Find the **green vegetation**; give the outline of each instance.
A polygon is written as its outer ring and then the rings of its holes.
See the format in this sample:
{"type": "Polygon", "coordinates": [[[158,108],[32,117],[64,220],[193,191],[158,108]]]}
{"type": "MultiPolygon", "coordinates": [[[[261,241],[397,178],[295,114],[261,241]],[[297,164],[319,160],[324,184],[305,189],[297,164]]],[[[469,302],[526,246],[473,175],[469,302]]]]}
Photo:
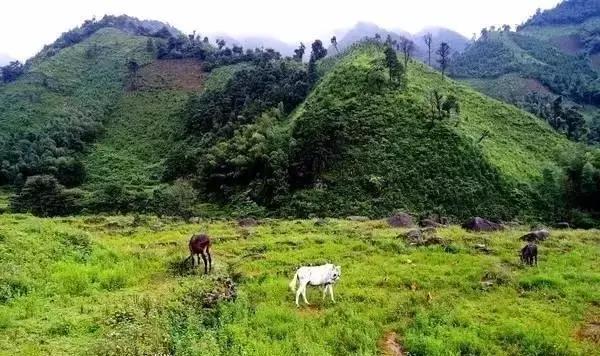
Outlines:
{"type": "Polygon", "coordinates": [[[105,124],[105,133],[92,147],[91,151],[84,159],[85,168],[87,173],[86,186],[93,190],[95,186],[105,184],[116,184],[126,187],[150,187],[159,183],[163,172],[163,163],[175,140],[176,135],[180,134],[183,124],[181,114],[189,95],[185,92],[172,90],[160,90],[158,91],[139,91],[126,93],[118,102],[105,124]]]}
{"type": "MultiPolygon", "coordinates": [[[[0,171],[0,184],[11,184],[22,185],[28,176],[39,174],[52,174],[60,178],[61,162],[71,161],[70,167],[78,165],[79,155],[102,129],[102,121],[120,96],[127,76],[126,61],[131,58],[142,64],[151,61],[151,56],[144,50],[145,38],[133,36],[112,28],[105,28],[98,31],[83,42],[62,50],[57,54],[38,63],[34,62],[23,76],[16,81],[0,87],[0,160],[2,164],[0,171]]],[[[80,176],[70,178],[75,182],[61,181],[65,185],[77,184],[84,178],[80,176]]]]}
{"type": "Polygon", "coordinates": [[[521,229],[489,234],[471,234],[453,226],[437,231],[446,243],[439,246],[413,247],[397,236],[406,230],[389,228],[381,221],[358,223],[332,219],[320,227],[309,221],[266,221],[254,228],[241,228],[229,221],[201,224],[214,238],[215,272],[207,278],[180,265],[186,254],[188,238],[199,226],[147,217],[89,217],[61,219],[40,219],[22,215],[0,215],[0,296],[0,354],[56,355],[71,354],[133,355],[146,353],[231,355],[236,354],[259,355],[348,355],[353,354],[374,355],[386,351],[384,341],[393,331],[403,349],[415,355],[474,354],[487,355],[597,355],[597,329],[593,328],[600,315],[597,305],[600,276],[594,263],[600,258],[598,234],[592,231],[553,232],[549,240],[541,244],[539,267],[525,268],[518,263],[521,229]],[[321,291],[311,287],[308,297],[313,306],[296,308],[287,285],[298,265],[332,262],[342,265],[342,276],[335,288],[337,304],[321,300],[321,291]],[[473,248],[479,242],[491,249],[487,254],[473,248]],[[226,278],[236,281],[233,289],[226,278]]]}

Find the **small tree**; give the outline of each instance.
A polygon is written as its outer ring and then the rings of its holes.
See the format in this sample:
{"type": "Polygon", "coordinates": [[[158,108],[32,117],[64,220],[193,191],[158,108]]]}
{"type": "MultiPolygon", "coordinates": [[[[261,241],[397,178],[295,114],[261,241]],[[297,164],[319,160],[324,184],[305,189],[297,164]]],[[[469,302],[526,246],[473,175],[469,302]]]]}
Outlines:
{"type": "Polygon", "coordinates": [[[305,47],[304,43],[300,42],[300,46],[296,49],[294,51],[293,59],[299,62],[302,62],[302,58],[303,59],[306,47],[305,47]]]}
{"type": "Polygon", "coordinates": [[[439,49],[435,52],[437,53],[439,57],[437,61],[439,63],[442,74],[442,78],[444,78],[445,72],[448,66],[449,62],[450,50],[450,46],[445,42],[441,42],[439,49]]]}
{"type": "Polygon", "coordinates": [[[148,38],[148,39],[146,43],[146,51],[149,53],[154,53],[155,49],[155,47],[152,38],[148,38]]]}
{"type": "Polygon", "coordinates": [[[339,54],[337,39],[335,35],[331,38],[331,43],[334,48],[335,48],[337,54],[338,52],[339,54]]]}
{"type": "Polygon", "coordinates": [[[323,58],[327,55],[327,50],[323,45],[322,41],[318,39],[313,42],[311,46],[312,48],[311,58],[317,61],[323,58]]]}
{"type": "Polygon", "coordinates": [[[457,97],[453,95],[444,96],[439,90],[436,89],[431,92],[429,97],[430,111],[431,124],[433,125],[436,120],[441,121],[450,118],[454,116],[458,117],[460,114],[460,105],[457,97]]]}
{"type": "Polygon", "coordinates": [[[406,67],[408,66],[408,62],[412,56],[413,52],[414,52],[415,46],[414,42],[408,39],[404,38],[400,41],[400,48],[403,54],[404,62],[404,66],[406,67]]]}
{"type": "Polygon", "coordinates": [[[216,42],[217,45],[219,50],[221,50],[224,46],[225,48],[226,42],[224,39],[217,39],[216,42]]]}
{"type": "Polygon", "coordinates": [[[385,49],[384,54],[385,52],[385,63],[387,68],[389,72],[390,82],[398,84],[402,82],[402,77],[404,73],[404,68],[398,59],[395,51],[392,47],[388,45],[385,49]]]}
{"type": "Polygon", "coordinates": [[[428,65],[431,66],[431,54],[433,39],[433,37],[431,33],[426,33],[423,37],[423,39],[428,49],[428,65]]]}
{"type": "Polygon", "coordinates": [[[52,176],[46,175],[32,176],[28,178],[18,195],[15,196],[11,202],[11,208],[16,212],[29,212],[37,216],[47,217],[50,216],[64,215],[72,212],[75,206],[75,203],[70,195],[67,194],[63,186],[59,184],[58,180],[52,176]]]}

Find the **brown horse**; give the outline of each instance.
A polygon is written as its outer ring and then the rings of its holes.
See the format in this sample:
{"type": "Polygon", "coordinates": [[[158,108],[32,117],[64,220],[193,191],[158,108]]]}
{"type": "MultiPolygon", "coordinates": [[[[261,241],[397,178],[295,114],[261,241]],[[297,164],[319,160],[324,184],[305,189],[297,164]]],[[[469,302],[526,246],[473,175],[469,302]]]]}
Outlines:
{"type": "Polygon", "coordinates": [[[205,234],[200,234],[198,235],[193,235],[189,242],[189,246],[190,256],[186,260],[186,261],[191,258],[193,267],[197,266],[196,265],[196,261],[197,259],[197,264],[199,264],[199,259],[201,256],[204,263],[205,274],[207,274],[209,270],[212,271],[212,261],[210,251],[211,244],[211,240],[209,236],[205,234]],[[194,256],[195,255],[197,256],[195,261],[194,256]]]}

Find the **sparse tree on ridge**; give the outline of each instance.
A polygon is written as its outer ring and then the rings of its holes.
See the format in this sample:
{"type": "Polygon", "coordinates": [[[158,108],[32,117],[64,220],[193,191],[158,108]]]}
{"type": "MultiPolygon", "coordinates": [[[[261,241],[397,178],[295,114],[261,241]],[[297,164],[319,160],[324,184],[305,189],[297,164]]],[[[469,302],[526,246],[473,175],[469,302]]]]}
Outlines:
{"type": "Polygon", "coordinates": [[[431,54],[433,39],[433,37],[431,33],[428,33],[423,36],[423,39],[428,49],[428,65],[431,66],[431,54]]]}
{"type": "Polygon", "coordinates": [[[339,53],[337,39],[335,35],[331,38],[331,43],[335,49],[337,53],[339,53]]]}
{"type": "Polygon", "coordinates": [[[321,40],[317,39],[311,44],[312,50],[308,66],[308,79],[310,85],[314,85],[318,79],[316,69],[316,62],[323,58],[327,55],[327,50],[325,49],[321,40]]]}
{"type": "Polygon", "coordinates": [[[449,62],[450,51],[450,47],[446,42],[442,42],[439,48],[436,52],[440,58],[436,61],[439,63],[442,74],[442,78],[444,78],[446,69],[447,69],[449,62]]]}
{"type": "Polygon", "coordinates": [[[299,62],[302,62],[302,58],[303,59],[306,47],[305,47],[304,43],[300,42],[300,46],[296,49],[294,51],[293,59],[299,62]]]}
{"type": "Polygon", "coordinates": [[[404,38],[402,38],[399,45],[403,55],[404,62],[404,66],[406,67],[408,66],[408,62],[412,56],[413,52],[414,52],[415,46],[414,42],[408,39],[404,38]]]}
{"type": "Polygon", "coordinates": [[[391,83],[396,83],[398,84],[402,82],[402,77],[404,73],[404,68],[400,62],[397,57],[396,51],[389,45],[387,45],[384,52],[385,54],[385,64],[388,69],[391,83]]]}
{"type": "Polygon", "coordinates": [[[322,41],[318,39],[313,42],[311,48],[312,46],[311,60],[313,57],[315,61],[317,61],[323,58],[327,55],[327,50],[323,45],[322,41]]]}
{"type": "Polygon", "coordinates": [[[217,39],[216,42],[217,45],[219,50],[221,50],[224,46],[225,48],[226,42],[224,39],[217,39]]]}

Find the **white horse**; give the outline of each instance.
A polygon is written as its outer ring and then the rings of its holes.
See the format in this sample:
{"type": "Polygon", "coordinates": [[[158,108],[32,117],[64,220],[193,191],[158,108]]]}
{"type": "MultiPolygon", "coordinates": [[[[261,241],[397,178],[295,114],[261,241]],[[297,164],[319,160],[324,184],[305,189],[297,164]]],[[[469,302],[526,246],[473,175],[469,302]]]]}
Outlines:
{"type": "Polygon", "coordinates": [[[296,305],[299,306],[299,298],[301,294],[306,305],[310,305],[306,297],[306,288],[308,284],[315,286],[324,285],[323,298],[324,299],[328,290],[330,294],[331,300],[335,303],[333,292],[333,285],[337,282],[341,275],[341,267],[330,264],[326,264],[321,266],[305,267],[307,266],[300,267],[296,272],[289,286],[296,294],[296,305]],[[296,292],[296,285],[298,285],[298,288],[296,292]]]}

